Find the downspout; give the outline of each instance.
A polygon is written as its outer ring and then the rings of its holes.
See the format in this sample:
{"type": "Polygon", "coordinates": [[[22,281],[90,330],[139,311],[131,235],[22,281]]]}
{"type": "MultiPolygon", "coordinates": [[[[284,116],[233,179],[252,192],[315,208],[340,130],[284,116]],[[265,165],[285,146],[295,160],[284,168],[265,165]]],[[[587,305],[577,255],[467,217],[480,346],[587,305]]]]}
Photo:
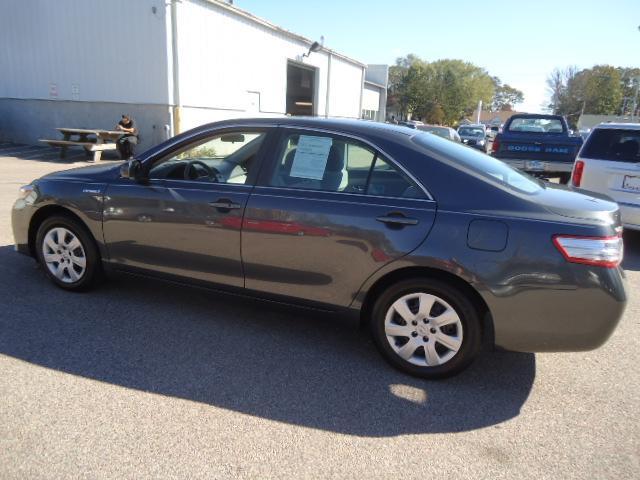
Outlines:
{"type": "Polygon", "coordinates": [[[173,135],[178,135],[181,131],[181,107],[179,81],[178,43],[177,3],[181,0],[171,0],[171,10],[172,60],[172,70],[173,92],[173,135]]]}
{"type": "Polygon", "coordinates": [[[328,51],[327,76],[326,94],[325,107],[325,118],[329,118],[330,91],[331,75],[331,69],[332,55],[331,51],[328,51]]]}
{"type": "Polygon", "coordinates": [[[362,68],[362,77],[360,94],[359,109],[358,117],[357,118],[361,119],[363,115],[362,113],[363,99],[364,92],[365,80],[366,67],[364,65],[362,68]]]}

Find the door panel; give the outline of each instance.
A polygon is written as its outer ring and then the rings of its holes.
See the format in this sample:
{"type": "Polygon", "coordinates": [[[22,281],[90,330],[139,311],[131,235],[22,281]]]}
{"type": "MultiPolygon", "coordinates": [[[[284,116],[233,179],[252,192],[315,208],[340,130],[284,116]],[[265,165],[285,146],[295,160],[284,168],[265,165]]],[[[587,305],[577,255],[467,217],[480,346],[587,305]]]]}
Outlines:
{"type": "Polygon", "coordinates": [[[163,181],[153,181],[150,185],[130,184],[116,184],[108,188],[104,214],[104,234],[111,262],[125,268],[136,268],[198,280],[242,287],[244,283],[240,253],[240,228],[243,211],[250,192],[251,186],[167,180],[163,181]],[[228,203],[231,208],[222,208],[228,203]]]}
{"type": "Polygon", "coordinates": [[[355,194],[297,190],[274,187],[256,187],[248,202],[243,224],[242,245],[246,288],[254,290],[336,305],[348,306],[365,280],[383,265],[414,250],[428,235],[435,217],[435,203],[429,200],[380,198],[355,194]],[[388,217],[405,217],[406,223],[388,223],[388,217]]]}

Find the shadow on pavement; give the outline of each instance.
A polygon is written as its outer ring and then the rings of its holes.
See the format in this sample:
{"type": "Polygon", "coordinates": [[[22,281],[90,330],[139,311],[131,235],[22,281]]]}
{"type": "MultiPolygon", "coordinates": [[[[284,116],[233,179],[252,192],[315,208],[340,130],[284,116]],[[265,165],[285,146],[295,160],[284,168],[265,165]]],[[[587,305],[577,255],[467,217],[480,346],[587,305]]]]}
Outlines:
{"type": "Polygon", "coordinates": [[[272,305],[153,281],[126,278],[112,281],[87,294],[69,294],[51,285],[31,259],[14,253],[11,246],[0,247],[0,302],[4,310],[0,320],[0,353],[55,370],[125,387],[190,400],[280,422],[353,435],[378,437],[404,434],[466,431],[494,425],[517,416],[531,390],[536,371],[534,354],[488,353],[481,355],[471,368],[454,378],[436,383],[411,378],[388,367],[365,333],[343,319],[274,307],[272,305]]]}
{"type": "Polygon", "coordinates": [[[624,233],[624,258],[622,266],[626,270],[640,271],[640,232],[636,231],[626,230],[624,233]]]}
{"type": "MultiPolygon", "coordinates": [[[[7,143],[0,143],[0,157],[11,157],[23,160],[30,160],[39,162],[60,164],[62,165],[88,161],[92,158],[92,154],[86,154],[82,148],[70,148],[67,152],[65,158],[60,158],[60,149],[41,145],[30,145],[7,143]]],[[[120,161],[119,154],[115,151],[107,150],[102,153],[102,160],[111,161],[120,161]]]]}

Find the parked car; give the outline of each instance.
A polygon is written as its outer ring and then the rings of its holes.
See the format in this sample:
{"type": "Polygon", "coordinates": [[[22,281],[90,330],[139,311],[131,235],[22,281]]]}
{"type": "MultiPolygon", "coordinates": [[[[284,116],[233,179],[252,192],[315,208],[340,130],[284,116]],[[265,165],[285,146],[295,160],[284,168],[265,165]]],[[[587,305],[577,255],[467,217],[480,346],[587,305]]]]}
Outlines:
{"type": "Polygon", "coordinates": [[[607,195],[620,204],[622,223],[626,229],[640,230],[640,124],[622,123],[603,123],[594,128],[578,155],[572,173],[571,186],[607,195]]]}
{"type": "Polygon", "coordinates": [[[488,137],[486,126],[482,125],[464,125],[459,127],[457,132],[461,138],[461,142],[466,145],[477,149],[487,154],[489,148],[490,140],[488,137]]]}
{"type": "Polygon", "coordinates": [[[423,125],[417,127],[417,129],[427,133],[431,133],[440,137],[456,142],[461,142],[461,138],[455,129],[449,127],[436,125],[423,125]]]}
{"type": "Polygon", "coordinates": [[[492,155],[510,165],[532,174],[545,177],[560,177],[561,184],[568,182],[575,157],[582,144],[582,137],[570,135],[568,125],[564,117],[556,115],[517,114],[509,118],[505,124],[502,133],[498,134],[492,144],[492,155]]]}
{"type": "Polygon", "coordinates": [[[95,286],[104,274],[130,273],[306,306],[332,314],[352,314],[368,325],[379,350],[393,366],[414,375],[432,379],[458,373],[474,359],[483,342],[519,352],[592,350],[607,340],[624,312],[626,297],[622,271],[619,208],[614,202],[538,181],[480,152],[423,132],[386,124],[295,117],[291,118],[232,120],[211,124],[183,133],[125,163],[96,165],[49,174],[21,188],[11,214],[16,250],[35,257],[54,285],[69,291],[83,291],[95,286]]]}
{"type": "Polygon", "coordinates": [[[399,124],[407,127],[415,129],[425,124],[421,121],[413,120],[407,120],[409,121],[405,121],[399,122],[399,124]]]}

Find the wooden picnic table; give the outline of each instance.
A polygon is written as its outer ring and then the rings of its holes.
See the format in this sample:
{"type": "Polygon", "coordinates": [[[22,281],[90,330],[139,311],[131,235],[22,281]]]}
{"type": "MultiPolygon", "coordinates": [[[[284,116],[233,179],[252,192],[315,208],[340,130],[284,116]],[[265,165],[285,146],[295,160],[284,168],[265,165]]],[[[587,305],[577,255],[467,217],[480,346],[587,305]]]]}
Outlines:
{"type": "Polygon", "coordinates": [[[39,141],[47,143],[52,146],[57,146],[61,147],[60,154],[60,158],[65,158],[68,148],[72,146],[80,146],[84,148],[88,155],[93,151],[93,161],[101,161],[102,150],[115,150],[117,147],[115,142],[127,133],[125,132],[112,130],[96,129],[64,128],[55,129],[63,134],[63,140],[42,139],[39,141]]]}

